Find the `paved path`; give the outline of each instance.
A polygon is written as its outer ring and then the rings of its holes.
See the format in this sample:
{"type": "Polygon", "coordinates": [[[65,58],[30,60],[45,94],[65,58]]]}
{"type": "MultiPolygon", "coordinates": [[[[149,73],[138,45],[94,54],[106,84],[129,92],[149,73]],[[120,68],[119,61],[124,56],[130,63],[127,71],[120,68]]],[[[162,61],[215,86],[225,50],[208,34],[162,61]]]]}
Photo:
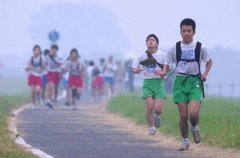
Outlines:
{"type": "Polygon", "coordinates": [[[107,123],[112,120],[107,121],[103,114],[100,116],[97,109],[105,108],[102,106],[88,105],[78,107],[78,111],[73,111],[71,107],[60,106],[53,110],[44,107],[37,109],[27,109],[19,114],[17,118],[17,128],[19,133],[25,140],[29,144],[43,151],[56,158],[189,158],[194,156],[186,152],[178,152],[175,148],[165,147],[152,139],[147,138],[151,136],[141,137],[133,133],[122,130],[119,130],[119,125],[112,123],[107,123]]]}

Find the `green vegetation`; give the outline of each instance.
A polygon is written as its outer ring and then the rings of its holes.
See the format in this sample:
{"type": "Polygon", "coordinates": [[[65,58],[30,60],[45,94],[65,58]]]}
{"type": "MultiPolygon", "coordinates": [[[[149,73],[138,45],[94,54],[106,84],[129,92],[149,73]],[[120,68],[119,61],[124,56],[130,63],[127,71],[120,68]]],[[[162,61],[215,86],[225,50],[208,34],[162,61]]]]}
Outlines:
{"type": "Polygon", "coordinates": [[[12,95],[16,95],[28,92],[30,92],[30,88],[27,85],[27,81],[26,79],[18,78],[0,78],[0,96],[12,95]]]}
{"type": "MultiPolygon", "coordinates": [[[[200,126],[202,138],[202,142],[208,144],[225,148],[233,148],[240,149],[240,101],[234,99],[210,97],[205,99],[202,104],[200,115],[200,126]]],[[[109,102],[107,109],[111,112],[115,112],[119,113],[125,117],[127,117],[139,124],[147,124],[145,117],[145,105],[143,100],[140,95],[132,94],[122,94],[115,97],[109,102]]],[[[178,125],[179,117],[177,108],[170,97],[166,101],[164,107],[164,111],[161,116],[162,122],[162,126],[159,130],[165,134],[169,134],[176,137],[176,138],[180,139],[180,133],[178,125]]]]}
{"type": "Polygon", "coordinates": [[[8,127],[8,122],[7,122],[9,114],[12,109],[17,107],[24,103],[29,102],[29,97],[26,95],[19,95],[17,96],[0,96],[0,157],[3,158],[32,158],[36,157],[20,148],[10,139],[10,137],[8,127]]]}

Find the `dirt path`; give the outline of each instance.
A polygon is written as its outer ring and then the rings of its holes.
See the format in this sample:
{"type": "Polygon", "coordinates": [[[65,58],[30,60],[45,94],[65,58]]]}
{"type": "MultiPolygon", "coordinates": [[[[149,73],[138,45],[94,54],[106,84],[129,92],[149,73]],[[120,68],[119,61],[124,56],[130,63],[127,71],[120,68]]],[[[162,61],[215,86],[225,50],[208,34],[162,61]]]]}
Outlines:
{"type": "Polygon", "coordinates": [[[27,109],[20,113],[17,118],[17,129],[20,135],[25,139],[27,143],[51,155],[56,158],[77,158],[81,157],[86,158],[110,157],[119,158],[130,158],[134,157],[139,158],[153,157],[170,158],[207,158],[211,157],[218,158],[240,158],[240,152],[233,150],[223,150],[210,147],[203,145],[197,145],[192,143],[189,151],[181,152],[177,151],[180,142],[171,137],[163,135],[159,132],[154,136],[147,135],[147,128],[144,126],[137,125],[131,121],[116,114],[107,112],[104,104],[100,105],[92,105],[80,106],[77,111],[74,111],[70,108],[62,106],[59,107],[54,110],[50,110],[46,108],[34,109],[36,110],[27,109]]]}

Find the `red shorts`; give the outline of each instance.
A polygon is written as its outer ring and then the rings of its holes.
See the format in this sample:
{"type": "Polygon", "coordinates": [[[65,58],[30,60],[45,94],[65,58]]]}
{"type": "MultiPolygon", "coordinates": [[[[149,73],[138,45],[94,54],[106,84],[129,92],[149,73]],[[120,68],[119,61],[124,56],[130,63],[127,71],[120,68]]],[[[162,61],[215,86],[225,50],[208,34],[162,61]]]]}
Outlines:
{"type": "Polygon", "coordinates": [[[104,78],[101,76],[97,76],[93,78],[92,83],[92,87],[95,88],[99,88],[103,87],[104,83],[104,78]]]}
{"type": "Polygon", "coordinates": [[[60,80],[60,72],[48,72],[47,77],[48,83],[51,82],[55,84],[59,84],[60,80]]]}
{"type": "Polygon", "coordinates": [[[31,86],[41,86],[42,84],[42,77],[40,76],[35,76],[31,74],[28,76],[28,85],[31,86]]]}
{"type": "Polygon", "coordinates": [[[72,88],[72,87],[81,88],[83,87],[83,80],[81,76],[74,76],[70,75],[69,78],[69,87],[72,88]]]}

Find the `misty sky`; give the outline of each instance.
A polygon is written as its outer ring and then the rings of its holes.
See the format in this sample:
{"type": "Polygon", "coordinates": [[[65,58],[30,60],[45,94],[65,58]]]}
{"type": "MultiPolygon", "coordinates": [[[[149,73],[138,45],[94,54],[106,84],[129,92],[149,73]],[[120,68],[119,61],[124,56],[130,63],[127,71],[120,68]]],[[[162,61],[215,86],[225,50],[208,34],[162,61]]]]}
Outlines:
{"type": "Polygon", "coordinates": [[[110,54],[115,54],[122,57],[128,54],[135,55],[146,49],[145,43],[145,39],[148,34],[153,33],[159,35],[160,45],[160,49],[166,50],[180,39],[179,28],[179,23],[183,18],[188,17],[195,19],[197,26],[196,34],[195,38],[204,43],[210,48],[220,45],[225,48],[230,48],[240,53],[240,22],[239,18],[240,12],[239,8],[240,1],[236,0],[203,0],[199,1],[189,0],[171,0],[167,1],[153,0],[52,0],[1,0],[0,3],[0,39],[1,43],[0,48],[0,61],[3,65],[5,70],[3,73],[9,72],[11,74],[24,74],[23,70],[26,60],[31,56],[33,44],[40,44],[43,49],[49,47],[50,43],[47,38],[48,32],[55,29],[59,31],[61,36],[59,43],[61,55],[66,57],[72,47],[77,47],[83,58],[100,57],[101,53],[110,54]]]}

